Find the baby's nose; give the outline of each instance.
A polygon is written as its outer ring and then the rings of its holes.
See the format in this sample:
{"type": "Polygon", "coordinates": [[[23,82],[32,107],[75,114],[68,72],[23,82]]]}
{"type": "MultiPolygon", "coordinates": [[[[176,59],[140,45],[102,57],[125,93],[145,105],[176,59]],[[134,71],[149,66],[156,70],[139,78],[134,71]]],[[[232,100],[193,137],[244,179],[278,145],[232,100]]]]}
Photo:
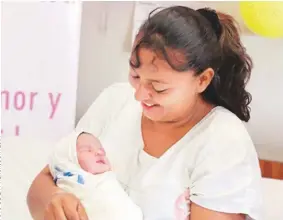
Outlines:
{"type": "Polygon", "coordinates": [[[101,156],[105,156],[105,152],[103,148],[100,148],[99,150],[98,148],[97,155],[101,156]]]}

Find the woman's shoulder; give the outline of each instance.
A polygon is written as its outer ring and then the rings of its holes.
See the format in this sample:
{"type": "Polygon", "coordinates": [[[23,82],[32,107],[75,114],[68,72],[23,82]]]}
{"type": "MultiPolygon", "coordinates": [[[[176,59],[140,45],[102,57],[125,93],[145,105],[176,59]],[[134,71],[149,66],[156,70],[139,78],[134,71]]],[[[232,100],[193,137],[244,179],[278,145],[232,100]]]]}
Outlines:
{"type": "Polygon", "coordinates": [[[94,134],[98,135],[105,126],[116,116],[121,113],[121,112],[128,104],[135,102],[133,97],[134,92],[133,88],[127,83],[114,83],[104,89],[98,96],[88,109],[87,111],[77,125],[77,129],[80,128],[84,130],[88,129],[94,134]]]}
{"type": "Polygon", "coordinates": [[[115,91],[113,90],[120,92],[132,92],[133,90],[132,86],[127,82],[116,82],[109,85],[109,86],[104,89],[107,90],[107,89],[110,90],[115,91]]]}
{"type": "Polygon", "coordinates": [[[250,136],[248,132],[244,122],[239,119],[236,115],[227,109],[221,106],[216,106],[209,114],[206,121],[205,126],[208,132],[217,138],[221,137],[221,139],[230,138],[237,138],[241,137],[250,138],[250,136]]]}
{"type": "Polygon", "coordinates": [[[197,139],[196,137],[195,142],[199,146],[196,150],[198,156],[198,160],[201,160],[209,155],[216,160],[224,161],[223,156],[226,159],[233,160],[241,158],[243,159],[247,157],[251,160],[250,163],[257,164],[257,155],[255,146],[251,137],[244,123],[238,117],[228,110],[222,107],[216,107],[210,114],[197,132],[198,132],[197,139]]]}
{"type": "Polygon", "coordinates": [[[201,155],[216,154],[220,155],[227,154],[234,152],[234,156],[239,155],[251,154],[255,155],[256,153],[254,144],[245,124],[234,114],[228,110],[220,106],[213,109],[203,120],[196,128],[196,132],[193,139],[194,143],[198,146],[196,150],[201,155]]]}
{"type": "Polygon", "coordinates": [[[131,85],[127,82],[117,82],[119,83],[114,83],[103,89],[102,93],[100,94],[106,94],[111,96],[109,97],[113,97],[114,99],[121,98],[123,99],[128,98],[133,95],[134,90],[131,85]]]}
{"type": "Polygon", "coordinates": [[[97,102],[102,102],[110,110],[117,111],[117,109],[123,108],[126,104],[130,102],[131,104],[134,100],[134,90],[129,83],[125,82],[120,82],[118,83],[114,83],[103,89],[102,91],[94,102],[94,104],[97,102]]]}

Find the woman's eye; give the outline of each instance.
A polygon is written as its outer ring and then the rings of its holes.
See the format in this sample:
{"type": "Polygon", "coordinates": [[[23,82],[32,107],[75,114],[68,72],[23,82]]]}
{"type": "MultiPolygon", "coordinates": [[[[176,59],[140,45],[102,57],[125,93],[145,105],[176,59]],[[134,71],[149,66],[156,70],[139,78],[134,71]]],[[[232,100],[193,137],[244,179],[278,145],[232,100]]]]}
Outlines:
{"type": "Polygon", "coordinates": [[[157,90],[159,89],[154,89],[156,93],[163,93],[168,89],[159,90],[161,89],[157,90]]]}

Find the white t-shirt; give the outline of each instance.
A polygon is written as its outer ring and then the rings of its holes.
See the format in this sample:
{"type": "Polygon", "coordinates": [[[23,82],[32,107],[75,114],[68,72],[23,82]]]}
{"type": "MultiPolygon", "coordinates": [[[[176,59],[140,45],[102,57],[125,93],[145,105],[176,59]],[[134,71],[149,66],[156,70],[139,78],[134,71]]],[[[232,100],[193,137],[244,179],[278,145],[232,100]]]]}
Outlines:
{"type": "Polygon", "coordinates": [[[190,200],[194,203],[211,210],[229,213],[245,213],[252,219],[261,220],[261,206],[262,202],[261,185],[261,177],[258,159],[254,146],[244,125],[235,115],[222,107],[215,108],[180,140],[169,149],[159,158],[154,158],[143,151],[143,142],[141,132],[141,121],[142,109],[140,105],[134,98],[134,91],[128,83],[118,83],[109,87],[102,92],[78,124],[75,133],[90,132],[99,138],[116,173],[119,180],[135,203],[141,207],[146,220],[170,220],[175,219],[174,215],[177,198],[188,188],[190,189],[190,200]]]}

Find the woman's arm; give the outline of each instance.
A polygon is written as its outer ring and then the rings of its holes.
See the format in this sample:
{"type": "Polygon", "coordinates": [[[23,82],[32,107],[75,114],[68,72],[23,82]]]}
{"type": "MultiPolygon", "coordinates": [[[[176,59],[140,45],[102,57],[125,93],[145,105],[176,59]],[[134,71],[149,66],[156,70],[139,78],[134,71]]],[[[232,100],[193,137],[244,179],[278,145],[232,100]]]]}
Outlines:
{"type": "Polygon", "coordinates": [[[245,220],[245,215],[241,214],[231,214],[213,211],[200,206],[194,203],[191,203],[190,208],[191,211],[190,216],[190,220],[230,220],[245,220]]]}
{"type": "Polygon", "coordinates": [[[42,220],[44,219],[44,215],[45,209],[47,205],[51,200],[53,194],[60,191],[60,190],[54,183],[48,166],[46,166],[37,176],[34,180],[29,190],[27,197],[27,203],[31,214],[34,220],[42,220]]]}
{"type": "Polygon", "coordinates": [[[73,195],[73,194],[65,192],[57,187],[53,182],[51,174],[48,166],[46,166],[39,174],[35,179],[32,184],[28,193],[27,200],[28,206],[31,214],[34,220],[62,220],[68,219],[79,220],[83,219],[87,220],[88,218],[85,210],[78,198],[73,195]]]}

